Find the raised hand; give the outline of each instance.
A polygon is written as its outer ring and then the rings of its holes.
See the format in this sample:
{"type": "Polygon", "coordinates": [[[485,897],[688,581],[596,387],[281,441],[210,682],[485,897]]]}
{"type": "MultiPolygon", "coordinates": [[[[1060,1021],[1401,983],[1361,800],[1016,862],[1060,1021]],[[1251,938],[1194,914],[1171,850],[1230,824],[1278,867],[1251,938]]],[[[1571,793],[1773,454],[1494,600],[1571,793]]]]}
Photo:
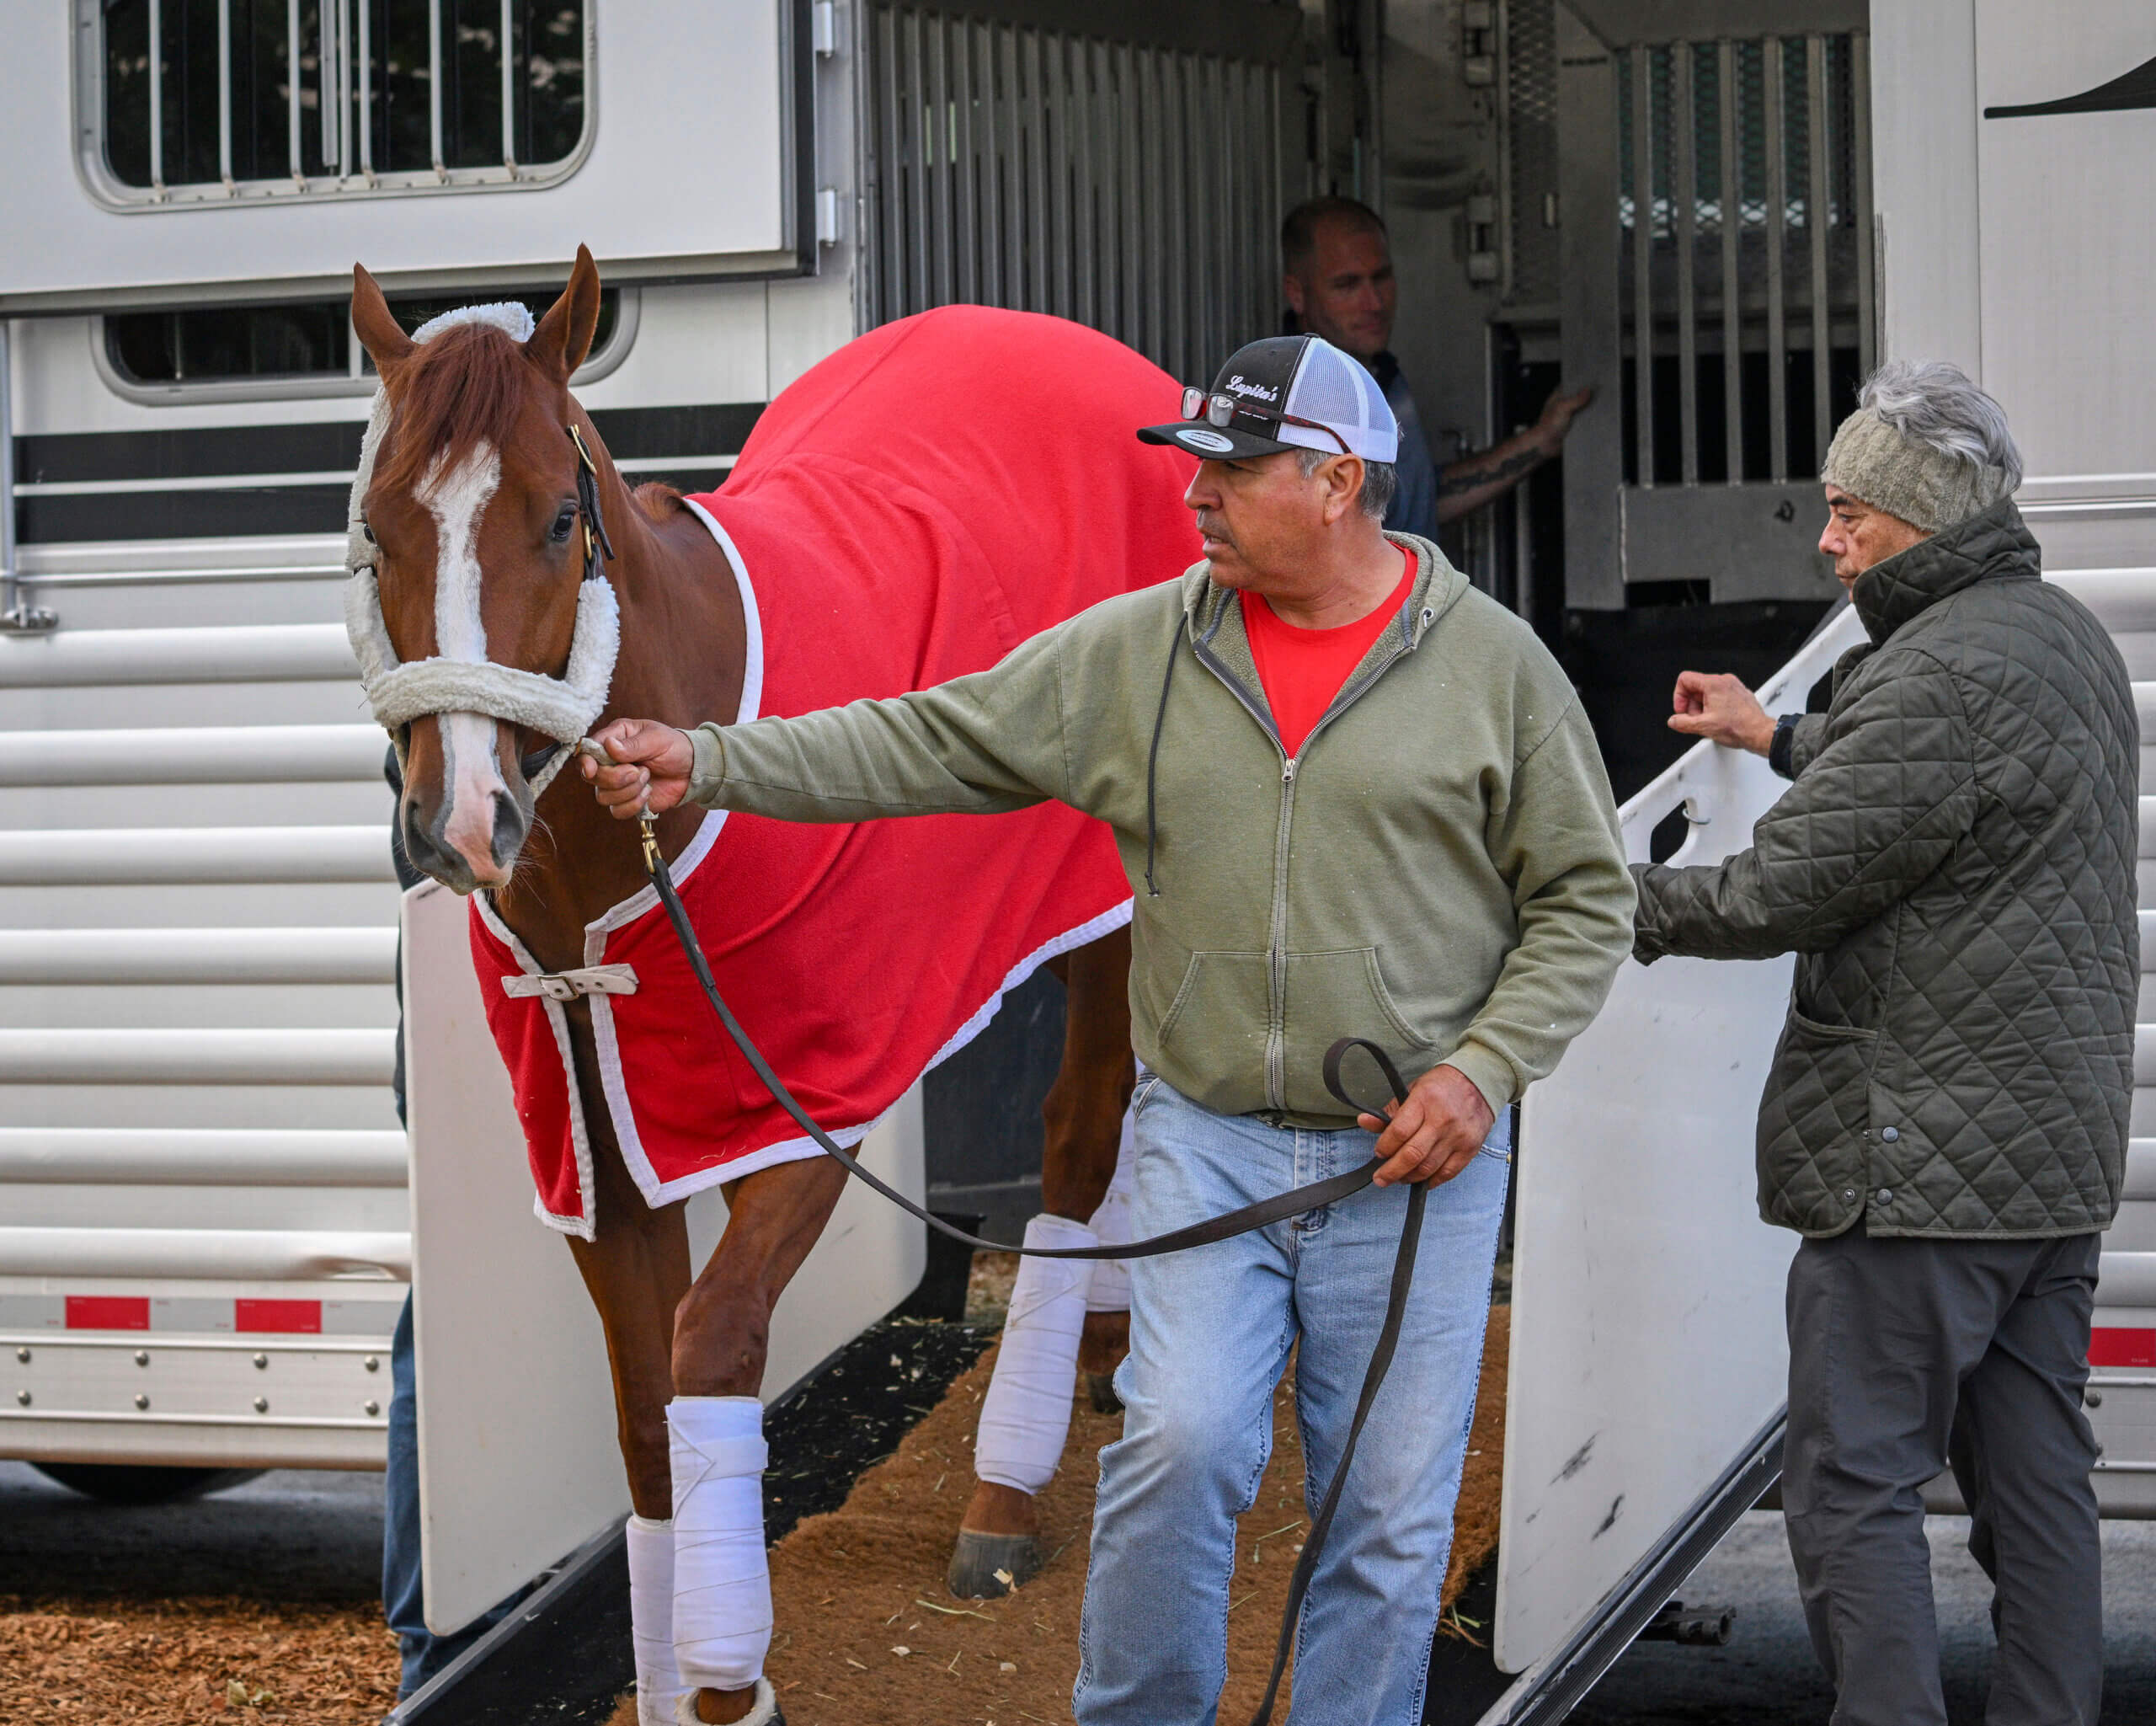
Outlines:
{"type": "Polygon", "coordinates": [[[1690,736],[1705,738],[1726,747],[1743,749],[1764,756],[1769,751],[1776,724],[1746,686],[1734,675],[1680,672],[1673,697],[1673,712],[1668,723],[1671,729],[1690,736]]]}

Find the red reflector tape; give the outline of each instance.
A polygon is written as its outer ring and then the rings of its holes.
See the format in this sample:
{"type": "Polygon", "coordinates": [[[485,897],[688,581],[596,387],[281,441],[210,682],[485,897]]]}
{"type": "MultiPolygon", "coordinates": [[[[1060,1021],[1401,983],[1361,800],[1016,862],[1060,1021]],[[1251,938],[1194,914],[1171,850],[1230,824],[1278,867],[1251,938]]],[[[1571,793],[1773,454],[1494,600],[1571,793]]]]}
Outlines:
{"type": "Polygon", "coordinates": [[[241,1298],[234,1301],[234,1328],[238,1333],[264,1333],[320,1334],[323,1328],[322,1302],[318,1301],[241,1298]]]}
{"type": "Polygon", "coordinates": [[[150,1304],[147,1296],[67,1296],[64,1320],[67,1329],[122,1330],[148,1330],[150,1327],[150,1304]]]}
{"type": "Polygon", "coordinates": [[[2089,1355],[2091,1366],[2141,1368],[2156,1367],[2156,1328],[2100,1327],[2092,1329],[2089,1355]]]}

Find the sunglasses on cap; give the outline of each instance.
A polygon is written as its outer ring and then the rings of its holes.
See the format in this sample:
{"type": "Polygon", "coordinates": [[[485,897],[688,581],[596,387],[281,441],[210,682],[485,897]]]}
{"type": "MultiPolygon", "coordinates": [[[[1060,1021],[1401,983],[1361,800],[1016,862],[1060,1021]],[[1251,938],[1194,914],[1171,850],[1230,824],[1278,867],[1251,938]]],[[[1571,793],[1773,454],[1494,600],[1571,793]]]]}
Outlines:
{"type": "Polygon", "coordinates": [[[1215,427],[1227,429],[1236,414],[1274,425],[1283,424],[1321,431],[1333,438],[1342,455],[1353,453],[1333,426],[1280,411],[1255,409],[1247,403],[1226,393],[1209,394],[1203,389],[1186,387],[1182,394],[1182,417],[1187,420],[1203,419],[1215,427]]]}

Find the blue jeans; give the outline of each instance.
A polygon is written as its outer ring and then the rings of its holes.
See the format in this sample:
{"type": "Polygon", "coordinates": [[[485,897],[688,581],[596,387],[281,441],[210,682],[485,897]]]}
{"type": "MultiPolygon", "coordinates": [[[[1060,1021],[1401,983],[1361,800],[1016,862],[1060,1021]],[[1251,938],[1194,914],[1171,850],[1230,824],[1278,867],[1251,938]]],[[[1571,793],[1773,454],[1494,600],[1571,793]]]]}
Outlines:
{"type": "Polygon", "coordinates": [[[398,1639],[401,1661],[399,1700],[414,1692],[499,1620],[518,1596],[495,1606],[471,1625],[448,1636],[438,1635],[429,1629],[424,1617],[416,1422],[416,1399],[411,1301],[408,1295],[392,1338],[392,1382],[385,1493],[382,1594],[386,1621],[398,1639]]]}
{"type": "MultiPolygon", "coordinates": [[[[1330,1485],[1381,1323],[1406,1205],[1406,1189],[1368,1189],[1311,1215],[1193,1250],[1131,1262],[1131,1352],[1115,1377],[1126,1411],[1123,1439],[1103,1450],[1073,1710],[1082,1726],[1212,1726],[1223,1682],[1237,1516],[1254,1504],[1272,1446],[1272,1394],[1295,1344],[1297,1414],[1307,1466],[1306,1515],[1330,1485]]],[[[1399,1349],[1369,1419],[1299,1626],[1291,1726],[1414,1726],[1419,1723],[1486,1323],[1492,1269],[1509,1174],[1509,1119],[1501,1119],[1482,1154],[1430,1196],[1399,1349]]],[[[1182,1226],[1367,1162],[1375,1141],[1369,1132],[1290,1130],[1208,1111],[1149,1074],[1138,1093],[1133,1225],[1139,1237],[1182,1226]]]]}

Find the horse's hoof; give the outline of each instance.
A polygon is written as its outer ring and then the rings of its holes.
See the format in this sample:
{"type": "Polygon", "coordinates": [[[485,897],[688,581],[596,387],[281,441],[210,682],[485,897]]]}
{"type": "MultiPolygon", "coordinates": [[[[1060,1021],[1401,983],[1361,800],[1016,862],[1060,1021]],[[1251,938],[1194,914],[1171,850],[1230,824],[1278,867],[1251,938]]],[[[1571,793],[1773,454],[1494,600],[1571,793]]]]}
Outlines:
{"type": "Polygon", "coordinates": [[[1038,1539],[1032,1536],[1003,1536],[959,1529],[946,1579],[948,1590],[955,1598],[979,1599],[1000,1597],[1032,1579],[1042,1567],[1038,1539]]]}
{"type": "Polygon", "coordinates": [[[1113,1373],[1087,1372],[1085,1376],[1092,1408],[1096,1413],[1106,1415],[1122,1413],[1123,1406],[1113,1387],[1113,1373]]]}
{"type": "MultiPolygon", "coordinates": [[[[757,1679],[754,1705],[737,1726],[784,1726],[784,1717],[779,1707],[776,1694],[767,1678],[757,1679]]],[[[696,1706],[698,1691],[691,1689],[676,1699],[675,1717],[680,1726],[703,1726],[696,1706]]]]}

